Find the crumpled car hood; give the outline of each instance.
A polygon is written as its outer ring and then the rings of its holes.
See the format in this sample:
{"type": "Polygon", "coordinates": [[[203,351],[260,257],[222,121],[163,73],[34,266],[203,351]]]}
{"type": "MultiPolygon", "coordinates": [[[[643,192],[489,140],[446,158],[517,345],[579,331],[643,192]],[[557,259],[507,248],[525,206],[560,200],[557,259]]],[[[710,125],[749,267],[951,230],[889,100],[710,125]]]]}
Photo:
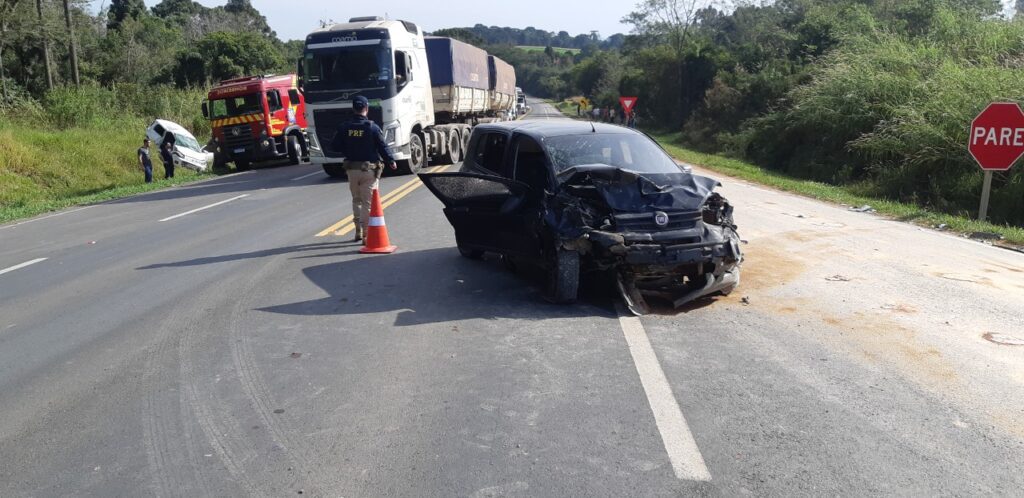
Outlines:
{"type": "Polygon", "coordinates": [[[604,165],[581,165],[564,171],[558,175],[559,185],[590,184],[598,191],[609,208],[618,212],[675,211],[680,210],[693,211],[700,210],[704,203],[720,183],[716,180],[706,177],[689,173],[650,174],[637,172],[604,165]]]}

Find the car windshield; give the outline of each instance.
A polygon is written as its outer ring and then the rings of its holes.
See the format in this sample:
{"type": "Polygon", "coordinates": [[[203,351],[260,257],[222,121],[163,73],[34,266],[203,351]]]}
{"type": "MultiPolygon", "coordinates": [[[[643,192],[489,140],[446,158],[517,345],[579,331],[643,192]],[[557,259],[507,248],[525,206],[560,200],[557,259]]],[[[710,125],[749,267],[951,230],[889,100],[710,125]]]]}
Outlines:
{"type": "Polygon", "coordinates": [[[587,133],[588,134],[548,137],[543,140],[543,145],[551,161],[556,174],[576,166],[598,164],[643,173],[680,173],[681,169],[676,164],[665,152],[648,138],[640,134],[624,133],[607,134],[587,133]]]}
{"type": "Polygon", "coordinates": [[[235,116],[262,111],[262,103],[260,94],[250,94],[220,99],[211,100],[210,105],[211,119],[215,119],[235,116]]]}
{"type": "Polygon", "coordinates": [[[191,136],[178,133],[175,133],[175,144],[194,151],[201,151],[201,148],[199,144],[196,139],[191,136]]]}
{"type": "Polygon", "coordinates": [[[303,59],[308,92],[317,92],[347,90],[359,90],[384,87],[392,76],[392,66],[390,50],[377,46],[356,46],[340,48],[311,50],[306,52],[303,59]]]}

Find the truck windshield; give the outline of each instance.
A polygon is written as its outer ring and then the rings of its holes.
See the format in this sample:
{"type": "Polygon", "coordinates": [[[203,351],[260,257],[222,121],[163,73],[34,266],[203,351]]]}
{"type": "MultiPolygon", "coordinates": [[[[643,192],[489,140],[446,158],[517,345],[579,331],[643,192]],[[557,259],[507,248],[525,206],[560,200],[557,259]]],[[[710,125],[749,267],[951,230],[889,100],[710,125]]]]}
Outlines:
{"type": "Polygon", "coordinates": [[[262,107],[261,94],[250,94],[247,95],[218,99],[210,101],[210,113],[211,119],[215,119],[235,116],[257,112],[262,112],[262,107]]]}
{"type": "Polygon", "coordinates": [[[644,135],[623,133],[607,134],[588,133],[584,135],[571,135],[548,137],[543,140],[543,145],[551,160],[556,174],[575,166],[601,164],[641,173],[662,174],[682,172],[670,156],[644,135]]]}
{"type": "Polygon", "coordinates": [[[305,92],[308,99],[324,101],[323,96],[317,98],[316,94],[335,92],[377,90],[384,90],[393,86],[393,64],[390,50],[379,46],[354,46],[348,47],[318,49],[306,51],[303,59],[305,74],[305,92]]]}

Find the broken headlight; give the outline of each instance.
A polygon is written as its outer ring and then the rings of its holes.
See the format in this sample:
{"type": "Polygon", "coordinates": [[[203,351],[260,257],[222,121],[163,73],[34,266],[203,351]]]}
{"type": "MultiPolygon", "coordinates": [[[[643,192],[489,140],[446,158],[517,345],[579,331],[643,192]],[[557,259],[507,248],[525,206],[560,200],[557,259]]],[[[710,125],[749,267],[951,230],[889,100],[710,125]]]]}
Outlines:
{"type": "Polygon", "coordinates": [[[733,226],[733,209],[726,199],[714,192],[705,203],[702,209],[702,215],[704,223],[721,226],[733,226]]]}

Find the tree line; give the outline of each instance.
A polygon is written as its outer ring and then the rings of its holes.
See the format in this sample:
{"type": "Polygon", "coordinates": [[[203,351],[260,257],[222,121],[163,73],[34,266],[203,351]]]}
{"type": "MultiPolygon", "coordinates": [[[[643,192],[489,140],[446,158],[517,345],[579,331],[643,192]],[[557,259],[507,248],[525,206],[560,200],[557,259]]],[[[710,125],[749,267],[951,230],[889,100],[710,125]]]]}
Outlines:
{"type": "Polygon", "coordinates": [[[248,0],[227,0],[225,5],[209,8],[190,0],[164,0],[147,10],[143,0],[113,0],[99,13],[93,15],[86,0],[0,0],[0,81],[3,85],[2,105],[11,105],[19,99],[39,98],[56,86],[90,84],[110,87],[119,84],[197,86],[241,74],[289,71],[301,50],[301,41],[282,42],[248,0]]]}
{"type": "MultiPolygon", "coordinates": [[[[853,186],[858,193],[915,203],[941,211],[969,215],[976,209],[982,175],[966,150],[968,126],[973,117],[992,100],[1024,101],[1024,19],[1008,18],[999,0],[777,0],[770,2],[739,2],[729,6],[697,0],[642,0],[623,22],[632,27],[618,48],[595,49],[595,44],[568,58],[551,52],[511,55],[523,88],[535,95],[554,98],[585,96],[599,106],[616,106],[620,95],[639,96],[637,113],[645,126],[676,133],[683,145],[706,152],[723,153],[801,178],[853,186]]],[[[996,175],[991,214],[995,222],[1024,225],[1024,166],[996,175]]]]}

